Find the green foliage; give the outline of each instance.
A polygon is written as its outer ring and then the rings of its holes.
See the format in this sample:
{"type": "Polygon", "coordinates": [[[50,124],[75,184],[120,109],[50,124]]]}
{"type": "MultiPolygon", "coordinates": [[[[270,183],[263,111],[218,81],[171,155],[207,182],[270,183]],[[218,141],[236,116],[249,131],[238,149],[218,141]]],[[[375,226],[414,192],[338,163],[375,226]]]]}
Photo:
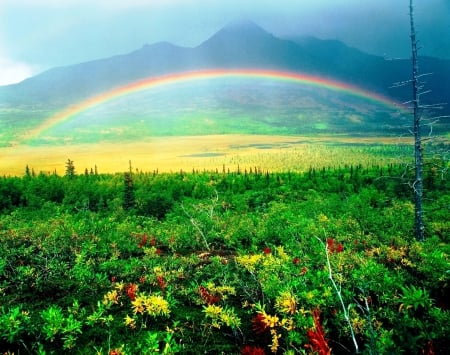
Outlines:
{"type": "Polygon", "coordinates": [[[385,167],[380,178],[380,168],[350,167],[310,172],[303,174],[221,173],[133,174],[134,208],[125,208],[124,175],[76,175],[69,179],[54,174],[0,179],[0,192],[5,199],[0,217],[0,349],[11,352],[89,354],[114,352],[119,354],[166,353],[238,353],[260,347],[267,353],[302,353],[312,349],[304,347],[317,342],[339,355],[353,349],[351,329],[363,353],[445,353],[449,348],[450,319],[449,304],[450,284],[449,213],[441,208],[448,203],[448,183],[435,176],[433,199],[427,202],[428,237],[424,243],[415,242],[413,234],[413,211],[409,196],[398,186],[404,183],[388,175],[398,175],[395,166],[385,167]],[[326,246],[335,287],[330,280],[326,254],[318,236],[326,246]]]}

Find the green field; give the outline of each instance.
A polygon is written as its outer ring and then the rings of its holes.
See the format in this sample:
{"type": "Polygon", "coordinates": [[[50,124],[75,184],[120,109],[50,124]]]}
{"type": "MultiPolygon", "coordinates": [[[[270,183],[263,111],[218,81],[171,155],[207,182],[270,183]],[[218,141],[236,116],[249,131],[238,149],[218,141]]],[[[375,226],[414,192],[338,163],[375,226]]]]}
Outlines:
{"type": "Polygon", "coordinates": [[[273,173],[253,169],[230,172],[99,174],[95,171],[66,176],[28,172],[24,177],[0,177],[0,349],[6,354],[155,354],[354,354],[444,354],[449,352],[450,314],[448,308],[450,273],[449,178],[434,168],[437,161],[425,171],[426,209],[426,242],[416,242],[413,235],[414,213],[408,172],[403,164],[367,168],[357,165],[338,168],[310,169],[304,173],[285,172],[273,173]]]}

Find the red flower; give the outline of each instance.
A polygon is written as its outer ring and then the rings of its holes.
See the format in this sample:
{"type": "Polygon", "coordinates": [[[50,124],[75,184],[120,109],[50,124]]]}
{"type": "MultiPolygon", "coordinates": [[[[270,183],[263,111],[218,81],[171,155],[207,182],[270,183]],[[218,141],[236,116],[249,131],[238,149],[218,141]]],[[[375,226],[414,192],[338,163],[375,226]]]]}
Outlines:
{"type": "Polygon", "coordinates": [[[327,241],[327,248],[330,253],[339,253],[343,251],[344,249],[343,244],[341,243],[336,244],[334,239],[330,238],[328,238],[327,241]]]}
{"type": "Polygon", "coordinates": [[[143,234],[145,235],[142,235],[141,239],[137,246],[139,247],[137,248],[141,248],[145,246],[147,242],[148,238],[147,234],[143,234]]]}
{"type": "Polygon", "coordinates": [[[220,297],[218,296],[211,295],[206,288],[200,285],[199,288],[200,295],[203,300],[209,305],[217,303],[220,301],[220,297]]]}
{"type": "Polygon", "coordinates": [[[160,288],[163,292],[165,290],[166,284],[164,278],[161,276],[157,276],[157,280],[160,288]]]}
{"type": "Polygon", "coordinates": [[[320,312],[318,308],[315,308],[312,313],[314,322],[314,329],[310,329],[306,332],[309,339],[309,344],[304,345],[306,348],[311,349],[314,354],[325,355],[331,355],[331,349],[328,344],[328,340],[325,338],[325,334],[322,327],[320,320],[320,312]]]}
{"type": "Polygon", "coordinates": [[[116,276],[112,276],[111,278],[111,282],[114,283],[116,282],[116,276]]]}
{"type": "Polygon", "coordinates": [[[433,355],[437,354],[435,352],[434,345],[432,341],[433,340],[431,340],[427,342],[426,346],[422,349],[421,354],[426,355],[433,355]]]}
{"type": "Polygon", "coordinates": [[[150,241],[150,245],[153,246],[157,245],[156,244],[156,237],[154,236],[152,236],[150,241]]]}
{"type": "Polygon", "coordinates": [[[145,276],[141,276],[139,279],[139,281],[141,284],[145,283],[146,279],[146,277],[145,276]]]}
{"type": "Polygon", "coordinates": [[[301,270],[300,274],[303,276],[304,275],[308,272],[308,268],[307,267],[303,267],[301,270]]]}
{"type": "Polygon", "coordinates": [[[298,265],[300,262],[300,258],[296,257],[294,257],[292,261],[294,265],[298,265]]]}
{"type": "Polygon", "coordinates": [[[263,249],[263,251],[267,256],[267,254],[271,254],[271,249],[268,247],[267,247],[263,249]]]}
{"type": "Polygon", "coordinates": [[[268,327],[265,321],[265,318],[263,314],[259,313],[252,319],[252,327],[253,331],[257,334],[261,334],[265,333],[268,329],[268,327]]]}
{"type": "Polygon", "coordinates": [[[138,288],[136,284],[131,283],[127,285],[125,290],[127,295],[130,299],[132,301],[134,301],[136,299],[136,295],[137,289],[138,288]]]}
{"type": "Polygon", "coordinates": [[[257,347],[248,345],[245,345],[241,350],[241,354],[244,355],[265,355],[265,350],[262,348],[257,347]]]}
{"type": "Polygon", "coordinates": [[[333,250],[334,248],[334,239],[332,238],[327,238],[327,247],[329,250],[333,250]]]}

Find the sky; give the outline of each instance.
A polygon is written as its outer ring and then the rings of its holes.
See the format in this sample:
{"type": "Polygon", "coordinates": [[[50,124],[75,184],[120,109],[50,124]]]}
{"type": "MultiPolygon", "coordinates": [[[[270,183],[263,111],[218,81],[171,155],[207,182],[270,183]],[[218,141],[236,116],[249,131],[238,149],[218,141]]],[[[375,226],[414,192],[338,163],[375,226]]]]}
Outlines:
{"type": "MultiPolygon", "coordinates": [[[[182,46],[195,47],[229,23],[239,20],[251,20],[278,37],[313,36],[323,39],[338,39],[350,46],[358,48],[366,52],[392,58],[410,58],[409,27],[409,0],[0,0],[0,85],[15,83],[56,66],[64,66],[130,52],[140,48],[145,44],[167,41],[182,46]]],[[[450,59],[450,0],[415,0],[415,10],[416,26],[421,44],[421,54],[450,59]]]]}

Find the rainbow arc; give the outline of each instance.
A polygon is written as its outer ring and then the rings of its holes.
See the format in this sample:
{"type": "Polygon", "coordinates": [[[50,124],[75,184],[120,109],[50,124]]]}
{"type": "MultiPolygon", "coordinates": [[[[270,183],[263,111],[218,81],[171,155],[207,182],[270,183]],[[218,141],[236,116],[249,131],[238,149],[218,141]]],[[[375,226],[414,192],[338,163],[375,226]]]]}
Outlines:
{"type": "Polygon", "coordinates": [[[99,106],[116,99],[139,92],[159,87],[188,82],[192,82],[206,80],[213,80],[223,78],[260,79],[294,83],[314,87],[318,87],[354,96],[378,104],[385,106],[393,110],[405,110],[401,105],[381,95],[344,82],[336,81],[306,74],[295,72],[268,70],[251,69],[235,70],[215,69],[213,70],[203,70],[171,74],[157,77],[146,78],[105,92],[94,96],[79,103],[66,108],[50,117],[37,127],[27,134],[28,139],[36,137],[51,128],[61,123],[74,118],[78,115],[99,106]]]}

